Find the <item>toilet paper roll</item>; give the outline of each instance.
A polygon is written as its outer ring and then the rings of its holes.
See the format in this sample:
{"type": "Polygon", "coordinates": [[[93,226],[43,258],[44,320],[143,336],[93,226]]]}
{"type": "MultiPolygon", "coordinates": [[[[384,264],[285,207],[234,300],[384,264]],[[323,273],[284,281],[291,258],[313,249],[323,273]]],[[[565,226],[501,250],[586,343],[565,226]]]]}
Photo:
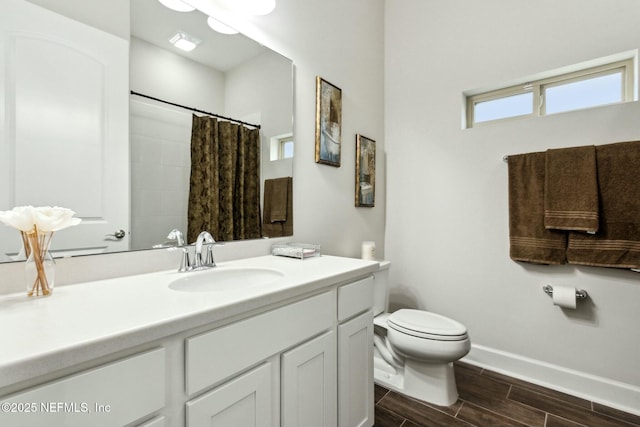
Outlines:
{"type": "Polygon", "coordinates": [[[560,286],[553,286],[553,293],[552,297],[554,305],[566,308],[575,309],[576,307],[576,289],[572,287],[560,286]]]}

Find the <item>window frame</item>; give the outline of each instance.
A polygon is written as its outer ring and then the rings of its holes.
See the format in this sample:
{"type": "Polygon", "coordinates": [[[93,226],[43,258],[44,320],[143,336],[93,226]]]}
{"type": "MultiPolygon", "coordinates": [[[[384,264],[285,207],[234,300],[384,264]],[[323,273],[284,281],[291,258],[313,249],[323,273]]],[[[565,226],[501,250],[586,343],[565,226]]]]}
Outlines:
{"type": "Polygon", "coordinates": [[[295,142],[294,138],[293,133],[288,133],[286,134],[278,135],[270,138],[270,148],[269,161],[278,161],[282,160],[291,159],[295,156],[295,142]],[[289,142],[293,144],[293,151],[291,157],[284,157],[285,151],[285,145],[289,142]]]}
{"type": "Polygon", "coordinates": [[[294,153],[293,152],[295,148],[293,137],[293,135],[278,140],[279,145],[278,148],[278,159],[281,160],[286,159],[293,158],[294,153]],[[287,144],[291,144],[292,146],[292,152],[291,156],[286,156],[286,148],[287,144]]]}
{"type": "Polygon", "coordinates": [[[636,89],[635,84],[635,58],[627,58],[621,60],[568,72],[559,73],[551,76],[537,79],[532,79],[525,82],[493,90],[484,91],[479,93],[465,95],[466,109],[466,128],[472,128],[494,123],[531,117],[538,117],[566,112],[598,107],[631,101],[635,100],[636,89]],[[546,114],[545,93],[546,89],[580,81],[585,81],[597,77],[615,74],[619,72],[622,74],[621,101],[612,103],[602,104],[550,114],[546,114]],[[489,120],[475,123],[475,106],[479,103],[503,98],[515,95],[524,94],[529,92],[533,93],[531,114],[526,114],[489,120]]]}

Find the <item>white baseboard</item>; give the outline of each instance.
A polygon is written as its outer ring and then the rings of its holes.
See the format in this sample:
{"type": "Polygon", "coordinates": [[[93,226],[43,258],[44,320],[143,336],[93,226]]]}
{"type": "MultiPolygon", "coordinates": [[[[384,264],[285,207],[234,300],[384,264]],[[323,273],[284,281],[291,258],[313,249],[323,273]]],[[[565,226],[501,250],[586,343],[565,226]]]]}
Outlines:
{"type": "Polygon", "coordinates": [[[462,361],[469,364],[484,368],[545,387],[640,416],[640,387],[570,369],[479,345],[472,345],[471,351],[462,361]]]}

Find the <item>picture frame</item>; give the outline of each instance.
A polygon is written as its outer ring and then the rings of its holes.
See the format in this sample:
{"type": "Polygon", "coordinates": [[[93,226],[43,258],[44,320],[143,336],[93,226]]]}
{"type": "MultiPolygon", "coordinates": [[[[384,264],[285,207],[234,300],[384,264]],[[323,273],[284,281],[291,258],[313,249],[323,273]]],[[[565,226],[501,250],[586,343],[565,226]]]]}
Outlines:
{"type": "Polygon", "coordinates": [[[318,163],[339,167],[341,163],[341,145],[342,123],[342,93],[341,89],[320,77],[316,76],[316,112],[315,135],[315,161],[318,163]]]}
{"type": "Polygon", "coordinates": [[[356,138],[356,161],[355,184],[355,207],[375,207],[375,186],[376,164],[375,160],[376,156],[376,145],[375,141],[357,133],[356,138]]]}

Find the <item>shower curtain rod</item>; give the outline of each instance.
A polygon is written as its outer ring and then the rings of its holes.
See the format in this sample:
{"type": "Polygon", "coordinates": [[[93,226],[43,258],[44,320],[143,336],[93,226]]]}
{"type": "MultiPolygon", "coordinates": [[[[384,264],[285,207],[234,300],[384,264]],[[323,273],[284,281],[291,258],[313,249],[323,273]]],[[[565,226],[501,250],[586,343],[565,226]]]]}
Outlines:
{"type": "Polygon", "coordinates": [[[222,119],[236,123],[260,129],[262,125],[254,124],[213,113],[186,106],[171,102],[147,95],[142,94],[134,91],[129,92],[134,95],[146,98],[163,103],[181,108],[192,111],[222,119]]]}

